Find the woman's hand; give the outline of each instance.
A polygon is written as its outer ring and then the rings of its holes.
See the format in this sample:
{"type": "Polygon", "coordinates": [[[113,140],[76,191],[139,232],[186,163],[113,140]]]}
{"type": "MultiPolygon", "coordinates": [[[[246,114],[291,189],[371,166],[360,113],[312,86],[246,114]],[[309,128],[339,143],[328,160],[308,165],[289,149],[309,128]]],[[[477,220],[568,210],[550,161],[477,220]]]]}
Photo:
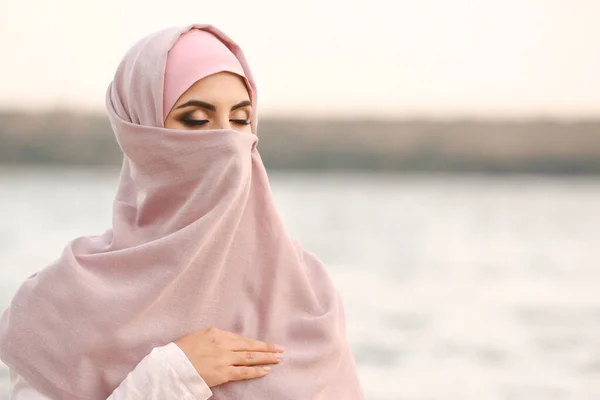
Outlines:
{"type": "Polygon", "coordinates": [[[269,364],[278,364],[282,359],[284,349],[273,344],[258,341],[214,328],[208,328],[185,335],[174,342],[186,355],[198,373],[210,388],[229,382],[259,378],[265,376],[270,370],[269,364]]]}

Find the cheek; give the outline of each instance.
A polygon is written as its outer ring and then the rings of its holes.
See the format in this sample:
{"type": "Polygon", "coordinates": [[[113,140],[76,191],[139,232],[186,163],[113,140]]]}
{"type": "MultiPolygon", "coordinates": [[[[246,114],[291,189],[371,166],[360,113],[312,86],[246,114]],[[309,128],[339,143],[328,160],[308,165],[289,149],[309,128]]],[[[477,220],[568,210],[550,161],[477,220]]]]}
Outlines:
{"type": "Polygon", "coordinates": [[[201,128],[199,127],[197,128],[188,126],[176,119],[167,118],[167,119],[164,124],[165,129],[182,130],[196,130],[201,128]]]}
{"type": "Polygon", "coordinates": [[[246,133],[252,133],[252,129],[251,125],[246,125],[242,126],[237,126],[233,127],[233,130],[246,133]]]}
{"type": "Polygon", "coordinates": [[[179,127],[180,123],[177,121],[171,118],[167,118],[164,123],[164,127],[167,129],[180,129],[179,127]]]}

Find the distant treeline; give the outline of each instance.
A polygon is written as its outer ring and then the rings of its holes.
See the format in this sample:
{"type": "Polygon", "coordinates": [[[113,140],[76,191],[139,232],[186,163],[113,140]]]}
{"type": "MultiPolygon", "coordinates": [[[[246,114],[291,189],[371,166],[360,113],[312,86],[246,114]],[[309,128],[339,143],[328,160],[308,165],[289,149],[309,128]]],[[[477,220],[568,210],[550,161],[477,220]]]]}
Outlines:
{"type": "MultiPolygon", "coordinates": [[[[557,173],[600,173],[600,120],[565,121],[547,120],[512,121],[506,120],[331,120],[275,119],[263,118],[259,125],[259,149],[267,167],[271,169],[301,169],[305,170],[352,169],[411,171],[423,171],[557,173]]],[[[0,165],[58,165],[109,166],[121,164],[122,156],[106,116],[62,112],[35,114],[16,112],[0,112],[0,165]]]]}

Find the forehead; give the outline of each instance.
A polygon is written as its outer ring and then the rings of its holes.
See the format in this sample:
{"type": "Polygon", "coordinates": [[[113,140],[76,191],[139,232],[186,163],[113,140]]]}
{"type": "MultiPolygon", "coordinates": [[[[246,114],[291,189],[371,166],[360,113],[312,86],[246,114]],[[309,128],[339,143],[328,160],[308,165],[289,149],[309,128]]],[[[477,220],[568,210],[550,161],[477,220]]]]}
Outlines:
{"type": "Polygon", "coordinates": [[[187,89],[177,102],[177,104],[193,99],[216,103],[227,103],[236,104],[242,101],[251,100],[244,79],[236,74],[228,72],[222,72],[210,75],[199,80],[187,89]]]}

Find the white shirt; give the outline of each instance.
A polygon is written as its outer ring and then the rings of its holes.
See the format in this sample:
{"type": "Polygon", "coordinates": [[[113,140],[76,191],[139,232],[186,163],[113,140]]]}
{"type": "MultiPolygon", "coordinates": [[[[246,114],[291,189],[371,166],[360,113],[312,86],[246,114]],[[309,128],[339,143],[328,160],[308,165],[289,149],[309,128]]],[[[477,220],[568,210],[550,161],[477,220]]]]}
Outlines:
{"type": "MultiPolygon", "coordinates": [[[[197,372],[183,351],[175,343],[169,343],[168,345],[156,348],[137,365],[106,400],[161,400],[168,399],[191,400],[206,400],[212,396],[212,392],[197,372]]],[[[11,371],[10,374],[12,387],[10,400],[52,400],[33,388],[19,375],[11,371]]]]}

